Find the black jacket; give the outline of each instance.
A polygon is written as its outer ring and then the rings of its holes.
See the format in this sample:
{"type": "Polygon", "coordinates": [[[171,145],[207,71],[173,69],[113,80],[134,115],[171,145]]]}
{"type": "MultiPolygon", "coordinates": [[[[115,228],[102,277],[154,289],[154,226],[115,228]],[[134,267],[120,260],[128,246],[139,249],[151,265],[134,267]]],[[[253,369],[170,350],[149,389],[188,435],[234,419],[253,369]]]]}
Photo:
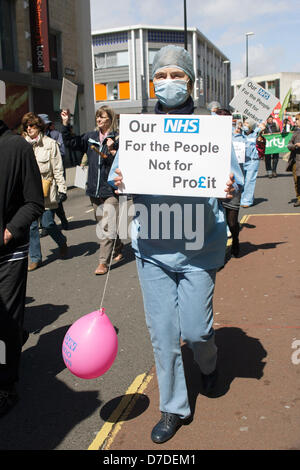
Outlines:
{"type": "Polygon", "coordinates": [[[11,132],[1,120],[0,123],[0,256],[10,253],[16,248],[29,242],[29,231],[31,223],[39,217],[44,212],[44,199],[42,190],[41,177],[40,172],[33,151],[32,146],[26,142],[24,138],[11,132]],[[4,231],[6,227],[13,234],[13,239],[6,245],[4,245],[4,231]]]}
{"type": "MultiPolygon", "coordinates": [[[[99,131],[95,131],[89,132],[80,136],[74,136],[71,132],[70,126],[62,126],[62,133],[65,146],[74,150],[79,150],[83,153],[87,154],[89,167],[86,194],[93,197],[100,198],[107,198],[113,196],[115,197],[114,189],[107,183],[108,176],[115,156],[109,153],[105,140],[102,146],[99,142],[99,131]],[[92,148],[93,144],[92,141],[98,142],[100,146],[94,145],[94,146],[102,152],[107,155],[107,158],[103,158],[92,148]]],[[[113,132],[107,137],[111,137],[115,142],[115,150],[118,150],[117,132],[113,132]]]]}
{"type": "Polygon", "coordinates": [[[264,129],[263,134],[267,134],[278,133],[280,132],[280,128],[279,130],[278,126],[274,120],[271,124],[267,123],[266,126],[265,131],[264,129]]]}

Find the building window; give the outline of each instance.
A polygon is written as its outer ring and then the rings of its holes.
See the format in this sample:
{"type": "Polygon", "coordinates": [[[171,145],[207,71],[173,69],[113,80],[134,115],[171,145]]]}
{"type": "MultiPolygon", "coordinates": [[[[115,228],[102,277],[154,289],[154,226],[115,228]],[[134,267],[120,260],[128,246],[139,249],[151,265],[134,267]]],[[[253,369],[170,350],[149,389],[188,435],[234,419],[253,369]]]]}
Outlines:
{"type": "Polygon", "coordinates": [[[149,49],[148,51],[148,55],[149,65],[152,65],[153,63],[154,57],[159,49],[149,49]]]}
{"type": "Polygon", "coordinates": [[[51,32],[49,35],[49,44],[50,64],[51,78],[56,79],[62,78],[62,64],[61,41],[61,34],[58,32],[51,32]]]}
{"type": "Polygon", "coordinates": [[[97,36],[93,36],[92,43],[93,41],[93,46],[99,46],[115,44],[128,42],[128,33],[127,31],[125,32],[113,33],[109,34],[105,34],[97,36]]]}
{"type": "Polygon", "coordinates": [[[95,65],[95,69],[97,69],[106,68],[105,55],[106,54],[98,54],[94,56],[95,65]]]}
{"type": "Polygon", "coordinates": [[[112,82],[105,84],[95,84],[95,93],[96,101],[101,101],[124,100],[130,100],[130,84],[127,80],[126,82],[112,82]]]}
{"type": "Polygon", "coordinates": [[[268,91],[269,91],[273,94],[278,98],[280,98],[280,94],[279,79],[271,81],[269,81],[267,83],[268,87],[268,91]]]}
{"type": "Polygon", "coordinates": [[[126,100],[130,99],[130,86],[129,82],[119,82],[119,99],[122,100],[126,100]]]}
{"type": "Polygon", "coordinates": [[[150,81],[149,84],[149,96],[150,94],[149,98],[152,99],[156,99],[156,97],[154,89],[154,85],[152,81],[150,81]]]}
{"type": "Polygon", "coordinates": [[[12,71],[17,71],[17,63],[16,56],[17,58],[16,43],[15,20],[15,1],[7,0],[0,0],[0,69],[4,69],[12,71]]]}
{"type": "Polygon", "coordinates": [[[151,42],[172,43],[184,43],[184,32],[175,31],[153,30],[148,30],[148,41],[151,42]]]}
{"type": "Polygon", "coordinates": [[[107,91],[106,84],[96,84],[95,87],[95,95],[96,101],[106,101],[107,99],[107,91]]]}
{"type": "Polygon", "coordinates": [[[95,65],[95,69],[103,69],[107,68],[116,67],[129,66],[129,61],[128,52],[127,50],[125,51],[95,54],[94,59],[95,65]]]}
{"type": "Polygon", "coordinates": [[[14,129],[20,126],[23,115],[29,111],[29,95],[27,86],[13,84],[13,83],[6,82],[6,100],[7,104],[5,106],[4,104],[0,106],[0,119],[3,120],[10,129],[14,129]]]}

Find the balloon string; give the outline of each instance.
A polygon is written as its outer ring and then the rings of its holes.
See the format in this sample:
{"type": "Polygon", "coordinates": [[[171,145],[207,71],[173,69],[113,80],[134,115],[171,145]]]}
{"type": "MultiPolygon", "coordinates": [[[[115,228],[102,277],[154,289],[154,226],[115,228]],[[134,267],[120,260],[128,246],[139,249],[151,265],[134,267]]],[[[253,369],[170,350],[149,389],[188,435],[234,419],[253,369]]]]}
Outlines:
{"type": "Polygon", "coordinates": [[[116,237],[114,241],[109,263],[108,270],[104,287],[102,297],[100,304],[99,311],[101,312],[107,288],[112,263],[114,251],[120,228],[121,219],[122,217],[125,206],[127,203],[127,199],[125,204],[125,202],[121,205],[123,206],[121,212],[120,210],[118,225],[116,233],[116,237]]]}

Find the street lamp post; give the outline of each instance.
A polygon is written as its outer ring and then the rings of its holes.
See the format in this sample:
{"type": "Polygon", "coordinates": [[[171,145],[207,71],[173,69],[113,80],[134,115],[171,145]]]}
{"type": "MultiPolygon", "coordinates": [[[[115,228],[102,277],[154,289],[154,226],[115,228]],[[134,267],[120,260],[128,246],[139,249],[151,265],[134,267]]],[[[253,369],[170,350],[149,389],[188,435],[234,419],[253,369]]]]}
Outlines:
{"type": "Polygon", "coordinates": [[[248,37],[252,35],[254,35],[254,33],[253,32],[249,32],[247,33],[246,34],[246,79],[248,76],[248,37]]]}
{"type": "Polygon", "coordinates": [[[184,47],[187,51],[187,22],[186,5],[186,0],[184,0],[184,47]]]}
{"type": "Polygon", "coordinates": [[[225,105],[227,108],[228,104],[228,77],[228,69],[230,62],[229,60],[224,60],[223,63],[224,66],[225,64],[225,71],[226,69],[224,80],[224,92],[223,96],[224,96],[225,105]]]}

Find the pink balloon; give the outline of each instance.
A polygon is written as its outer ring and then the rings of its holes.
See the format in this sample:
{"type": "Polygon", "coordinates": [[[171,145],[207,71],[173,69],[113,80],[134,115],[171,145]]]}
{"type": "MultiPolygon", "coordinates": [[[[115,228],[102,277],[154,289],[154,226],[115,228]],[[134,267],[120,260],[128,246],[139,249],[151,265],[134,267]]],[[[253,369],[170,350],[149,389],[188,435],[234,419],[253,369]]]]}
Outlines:
{"type": "Polygon", "coordinates": [[[63,359],[68,369],[75,375],[84,379],[91,379],[96,378],[104,374],[111,366],[116,358],[118,347],[118,340],[114,327],[105,313],[104,308],[83,316],[76,321],[68,330],[64,338],[62,349],[63,359]]]}

